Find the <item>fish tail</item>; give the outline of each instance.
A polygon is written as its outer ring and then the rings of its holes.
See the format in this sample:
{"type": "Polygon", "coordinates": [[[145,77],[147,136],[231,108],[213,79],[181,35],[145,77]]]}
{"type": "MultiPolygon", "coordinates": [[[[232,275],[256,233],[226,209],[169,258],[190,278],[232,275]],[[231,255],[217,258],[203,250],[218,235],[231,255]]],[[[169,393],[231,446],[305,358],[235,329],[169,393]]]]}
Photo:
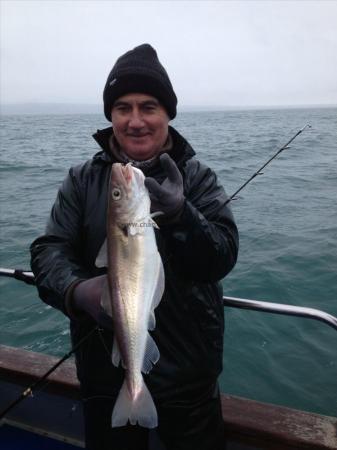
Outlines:
{"type": "Polygon", "coordinates": [[[143,427],[150,428],[155,428],[158,424],[158,420],[156,408],[151,395],[143,379],[142,380],[141,389],[136,397],[132,398],[127,387],[125,379],[116,401],[112,414],[111,426],[116,427],[125,426],[129,420],[132,425],[138,424],[143,427]]]}

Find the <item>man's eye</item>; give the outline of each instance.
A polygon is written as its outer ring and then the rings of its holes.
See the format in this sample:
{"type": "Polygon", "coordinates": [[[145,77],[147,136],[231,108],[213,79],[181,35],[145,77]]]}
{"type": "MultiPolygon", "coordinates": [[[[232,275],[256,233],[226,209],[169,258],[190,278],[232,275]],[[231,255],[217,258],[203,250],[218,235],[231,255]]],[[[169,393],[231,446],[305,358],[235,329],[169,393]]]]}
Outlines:
{"type": "Polygon", "coordinates": [[[144,111],[151,112],[156,110],[156,106],[154,105],[147,105],[143,108],[146,110],[144,111]]]}
{"type": "Polygon", "coordinates": [[[128,107],[124,106],[117,106],[116,109],[117,111],[122,112],[126,112],[128,111],[128,107]]]}

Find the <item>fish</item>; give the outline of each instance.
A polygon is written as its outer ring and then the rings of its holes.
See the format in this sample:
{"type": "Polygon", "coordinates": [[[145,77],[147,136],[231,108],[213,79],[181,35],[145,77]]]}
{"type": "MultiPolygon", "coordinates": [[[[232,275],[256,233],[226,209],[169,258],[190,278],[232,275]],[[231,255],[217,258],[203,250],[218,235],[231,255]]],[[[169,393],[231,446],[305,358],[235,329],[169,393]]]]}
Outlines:
{"type": "Polygon", "coordinates": [[[96,259],[96,266],[100,267],[107,266],[107,282],[101,297],[101,306],[113,320],[114,338],[112,352],[112,362],[117,368],[121,362],[125,372],[125,377],[112,412],[111,427],[125,426],[129,421],[132,425],[138,424],[143,427],[154,428],[158,426],[158,415],[152,396],[143,379],[143,373],[148,374],[160,358],[159,350],[148,330],[154,330],[156,323],[154,311],[162,297],[165,285],[165,277],[162,261],[157,247],[154,229],[156,225],[150,213],[151,200],[144,182],[145,177],[141,170],[129,164],[114,163],[111,170],[107,214],[107,237],[96,259]]]}

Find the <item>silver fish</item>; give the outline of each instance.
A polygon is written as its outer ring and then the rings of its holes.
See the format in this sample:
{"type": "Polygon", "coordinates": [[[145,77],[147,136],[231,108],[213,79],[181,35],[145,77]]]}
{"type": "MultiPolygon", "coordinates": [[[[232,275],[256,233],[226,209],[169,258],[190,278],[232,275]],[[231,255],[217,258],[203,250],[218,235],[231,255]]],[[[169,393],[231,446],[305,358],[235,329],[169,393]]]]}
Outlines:
{"type": "Polygon", "coordinates": [[[144,381],[142,373],[148,373],[159,359],[160,355],[157,346],[148,331],[155,328],[154,310],[160,301],[164,290],[165,280],[162,262],[157,248],[154,231],[155,224],[150,215],[150,198],[144,183],[144,173],[128,164],[115,163],[112,167],[109,190],[107,225],[107,238],[95,262],[98,267],[108,265],[108,283],[103,292],[101,302],[106,312],[112,317],[115,335],[112,354],[112,362],[117,367],[121,361],[125,371],[125,378],[112,413],[112,427],[124,426],[128,422],[150,428],[157,427],[157,412],[151,395],[144,381]]]}

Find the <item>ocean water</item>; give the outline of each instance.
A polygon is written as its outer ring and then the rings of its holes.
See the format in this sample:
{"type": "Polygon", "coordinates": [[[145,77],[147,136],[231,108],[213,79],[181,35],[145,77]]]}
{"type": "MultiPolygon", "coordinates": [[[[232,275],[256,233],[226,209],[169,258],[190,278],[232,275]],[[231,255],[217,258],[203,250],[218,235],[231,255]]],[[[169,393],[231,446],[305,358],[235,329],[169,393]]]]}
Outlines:
{"type": "MultiPolygon", "coordinates": [[[[223,282],[225,295],[318,308],[337,316],[337,108],[320,109],[294,109],[180,113],[172,124],[190,141],[200,159],[216,171],[228,194],[232,194],[241,185],[307,122],[313,127],[304,132],[259,176],[243,190],[238,200],[231,203],[240,233],[240,253],[236,267],[223,282]]],[[[226,307],[224,369],[221,378],[221,389],[227,393],[333,416],[337,416],[337,331],[325,324],[307,319],[253,312],[226,307]]],[[[90,158],[99,149],[91,136],[97,129],[107,127],[107,122],[99,115],[34,115],[20,116],[8,115],[1,118],[0,192],[1,246],[0,266],[8,268],[29,268],[29,245],[43,230],[58,188],[70,166],[90,158]]],[[[7,278],[0,277],[0,344],[10,345],[61,356],[70,348],[67,318],[39,300],[35,287],[7,278]]]]}

